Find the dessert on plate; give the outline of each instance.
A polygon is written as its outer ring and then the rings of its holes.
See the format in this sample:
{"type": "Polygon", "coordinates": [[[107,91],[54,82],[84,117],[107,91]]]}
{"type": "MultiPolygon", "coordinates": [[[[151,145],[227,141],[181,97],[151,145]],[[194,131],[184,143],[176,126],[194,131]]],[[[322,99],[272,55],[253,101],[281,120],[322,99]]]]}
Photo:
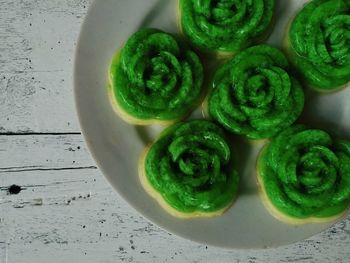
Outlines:
{"type": "Polygon", "coordinates": [[[235,53],[248,46],[261,41],[268,37],[271,31],[275,9],[275,0],[261,0],[255,1],[245,0],[239,1],[215,0],[179,0],[179,22],[180,30],[193,45],[201,50],[213,53],[217,53],[221,56],[229,55],[235,53]]]}
{"type": "Polygon", "coordinates": [[[215,73],[210,93],[206,103],[204,103],[208,115],[221,125],[227,130],[235,134],[241,135],[253,140],[269,138],[281,131],[292,124],[297,120],[303,109],[304,105],[304,94],[301,86],[297,79],[290,73],[290,66],[284,54],[276,48],[264,44],[248,48],[239,53],[232,59],[223,64],[215,73]]]}
{"type": "Polygon", "coordinates": [[[154,143],[148,147],[140,157],[139,168],[139,175],[141,183],[147,193],[153,197],[166,211],[172,215],[180,218],[209,217],[217,216],[221,214],[230,207],[236,198],[239,179],[238,174],[234,166],[233,150],[222,129],[213,123],[205,120],[193,120],[195,121],[183,122],[175,124],[165,129],[154,143]]]}
{"type": "Polygon", "coordinates": [[[296,125],[289,128],[279,134],[261,151],[257,164],[258,182],[263,203],[271,214],[278,219],[286,223],[292,224],[321,223],[332,221],[344,215],[348,208],[350,203],[350,142],[331,137],[327,132],[317,129],[311,129],[303,125],[296,125]]]}
{"type": "Polygon", "coordinates": [[[109,98],[116,112],[126,121],[133,124],[144,125],[156,123],[167,125],[182,119],[185,116],[200,102],[203,91],[203,66],[197,55],[189,49],[174,36],[157,29],[146,28],[138,31],[131,36],[124,45],[114,56],[109,69],[109,98]]]}
{"type": "Polygon", "coordinates": [[[350,81],[350,1],[346,0],[312,0],[306,4],[299,12],[291,23],[286,38],[286,44],[289,56],[301,76],[310,87],[319,91],[333,91],[346,86],[350,81]]]}

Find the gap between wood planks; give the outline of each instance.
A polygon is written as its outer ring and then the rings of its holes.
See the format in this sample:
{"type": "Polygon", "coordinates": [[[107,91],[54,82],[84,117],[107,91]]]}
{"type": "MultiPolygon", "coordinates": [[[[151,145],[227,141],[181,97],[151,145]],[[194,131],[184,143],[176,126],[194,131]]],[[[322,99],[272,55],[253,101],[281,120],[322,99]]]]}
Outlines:
{"type": "Polygon", "coordinates": [[[97,169],[97,167],[95,166],[84,166],[82,167],[72,167],[54,168],[33,168],[19,167],[0,168],[0,173],[5,173],[18,172],[37,171],[57,171],[68,170],[72,170],[91,169],[97,169]],[[15,169],[13,170],[11,170],[11,168],[15,169]]]}
{"type": "Polygon", "coordinates": [[[64,135],[81,135],[81,132],[24,132],[26,131],[22,132],[21,131],[19,132],[0,132],[0,136],[27,136],[25,135],[31,136],[36,135],[40,136],[40,135],[44,136],[48,136],[53,135],[51,136],[64,135]]]}
{"type": "Polygon", "coordinates": [[[2,138],[14,145],[10,147],[4,146],[4,149],[0,149],[5,161],[9,154],[17,156],[19,160],[13,163],[9,163],[4,161],[0,165],[0,174],[8,173],[29,172],[57,171],[76,170],[97,169],[96,165],[88,160],[90,158],[84,158],[87,152],[86,148],[80,146],[83,141],[81,137],[81,132],[45,132],[23,131],[16,132],[0,132],[0,139],[2,138]],[[43,152],[37,156],[38,160],[32,160],[33,155],[29,149],[24,144],[28,144],[35,151],[43,152]],[[68,161],[63,164],[60,161],[60,156],[64,156],[68,161]],[[61,136],[68,138],[70,137],[67,142],[59,140],[61,136]],[[73,153],[82,149],[83,149],[78,155],[73,153]],[[27,140],[23,143],[22,138],[27,140]],[[41,143],[36,143],[36,141],[40,141],[41,143]],[[59,147],[56,148],[55,145],[59,145],[59,147]],[[25,161],[29,158],[31,161],[25,161]],[[6,153],[9,149],[10,152],[6,153]],[[53,142],[52,147],[50,147],[53,142]],[[47,158],[45,163],[45,158],[47,158]]]}

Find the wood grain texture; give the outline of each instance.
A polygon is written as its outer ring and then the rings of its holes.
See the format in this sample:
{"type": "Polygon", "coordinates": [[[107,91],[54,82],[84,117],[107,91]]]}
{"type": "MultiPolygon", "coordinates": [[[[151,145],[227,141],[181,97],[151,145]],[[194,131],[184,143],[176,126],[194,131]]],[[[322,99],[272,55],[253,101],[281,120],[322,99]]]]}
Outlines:
{"type": "Polygon", "coordinates": [[[0,175],[4,173],[9,173],[31,171],[37,171],[71,169],[87,169],[96,168],[85,146],[83,139],[81,135],[45,135],[22,135],[0,136],[0,175]]]}
{"type": "Polygon", "coordinates": [[[84,144],[75,115],[72,94],[72,66],[74,49],[80,25],[89,5],[92,1],[64,0],[41,1],[37,0],[0,0],[0,183],[0,263],[43,262],[57,263],[64,262],[187,262],[263,262],[350,262],[350,217],[324,232],[305,241],[277,249],[242,251],[228,251],[194,243],[172,235],[150,223],[135,211],[115,192],[96,168],[84,144]],[[14,184],[19,185],[22,190],[16,195],[9,195],[8,187],[14,184]]]}
{"type": "Polygon", "coordinates": [[[0,167],[4,168],[9,161],[12,168],[0,172],[1,181],[0,196],[1,221],[0,252],[3,260],[7,252],[8,262],[47,262],[49,256],[51,262],[102,262],[347,262],[350,257],[350,217],[328,230],[305,241],[277,249],[242,251],[228,251],[194,243],[167,233],[143,218],[119,197],[102,176],[89,156],[80,135],[66,135],[22,136],[0,136],[0,167]],[[23,188],[18,195],[9,195],[6,188],[15,183],[23,188]],[[21,171],[23,166],[46,168],[21,171]],[[7,152],[13,157],[6,157],[7,152]]]}
{"type": "Polygon", "coordinates": [[[72,93],[72,79],[74,52],[80,26],[84,15],[91,0],[78,1],[64,0],[43,1],[39,0],[20,0],[16,1],[6,0],[0,0],[0,110],[0,132],[26,132],[30,131],[41,132],[53,131],[60,132],[80,131],[75,117],[72,93]]]}

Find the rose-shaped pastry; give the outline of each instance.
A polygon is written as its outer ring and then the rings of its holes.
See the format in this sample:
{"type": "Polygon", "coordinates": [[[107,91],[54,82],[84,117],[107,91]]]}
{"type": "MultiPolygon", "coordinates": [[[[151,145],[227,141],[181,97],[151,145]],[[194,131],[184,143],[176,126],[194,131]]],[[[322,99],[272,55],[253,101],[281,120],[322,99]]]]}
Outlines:
{"type": "Polygon", "coordinates": [[[213,82],[213,87],[208,99],[208,114],[229,131],[236,134],[243,135],[250,139],[261,139],[271,137],[280,131],[294,123],[302,112],[304,104],[304,95],[301,87],[298,81],[290,75],[288,62],[285,56],[278,49],[265,45],[258,45],[247,49],[239,53],[231,60],[222,65],[215,74],[213,82]]]}
{"type": "Polygon", "coordinates": [[[304,6],[302,10],[297,15],[291,24],[287,41],[288,50],[292,61],[309,86],[317,90],[324,91],[331,91],[344,86],[350,82],[350,1],[346,0],[312,0],[304,6]]]}
{"type": "Polygon", "coordinates": [[[233,202],[236,196],[239,179],[237,171],[233,167],[233,161],[231,148],[221,128],[208,121],[202,120],[197,120],[189,122],[176,124],[167,128],[151,146],[146,149],[144,154],[140,157],[139,174],[141,182],[146,191],[159,202],[162,207],[172,215],[181,218],[204,217],[209,217],[222,214],[233,202]]]}
{"type": "Polygon", "coordinates": [[[183,46],[174,36],[156,29],[141,29],[130,37],[123,48],[114,57],[109,70],[109,79],[110,83],[109,92],[109,96],[116,111],[123,119],[130,123],[143,125],[153,123],[168,124],[176,121],[182,118],[187,114],[198,104],[202,94],[203,72],[203,67],[197,55],[192,51],[183,46]]]}
{"type": "Polygon", "coordinates": [[[256,42],[265,38],[269,35],[272,24],[275,7],[275,0],[238,0],[179,0],[180,27],[183,33],[193,45],[203,50],[207,51],[225,53],[234,53],[256,42]]]}
{"type": "Polygon", "coordinates": [[[310,129],[302,125],[299,125],[289,128],[278,135],[262,150],[258,162],[258,181],[260,185],[262,200],[269,211],[278,219],[287,223],[296,224],[320,222],[325,222],[334,220],[344,214],[350,202],[350,142],[334,139],[326,132],[318,129],[310,129]]]}

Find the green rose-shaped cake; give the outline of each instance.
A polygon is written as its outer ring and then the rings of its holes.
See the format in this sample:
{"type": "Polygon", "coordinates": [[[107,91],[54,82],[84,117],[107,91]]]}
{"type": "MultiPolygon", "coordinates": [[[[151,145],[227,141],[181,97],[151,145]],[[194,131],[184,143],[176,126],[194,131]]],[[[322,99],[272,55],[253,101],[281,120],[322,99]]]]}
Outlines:
{"type": "Polygon", "coordinates": [[[332,138],[326,131],[315,129],[310,129],[302,125],[299,125],[289,128],[278,135],[262,150],[258,162],[258,180],[260,185],[263,202],[270,212],[278,219],[287,223],[295,224],[325,222],[337,219],[344,214],[348,207],[350,202],[350,142],[332,138]]]}
{"type": "Polygon", "coordinates": [[[193,45],[207,51],[229,53],[234,53],[268,36],[273,19],[275,7],[275,0],[183,0],[179,0],[179,4],[180,24],[182,32],[193,45]]]}
{"type": "Polygon", "coordinates": [[[291,59],[301,75],[309,86],[320,91],[331,91],[344,86],[350,82],[350,0],[312,0],[304,6],[302,10],[298,13],[291,24],[287,41],[287,45],[291,59]]]}
{"type": "Polygon", "coordinates": [[[300,84],[290,73],[290,68],[287,60],[283,53],[277,49],[266,45],[259,45],[246,49],[239,53],[231,60],[222,65],[215,74],[211,92],[208,99],[208,112],[211,117],[229,131],[236,134],[245,136],[250,139],[260,139],[272,137],[277,133],[294,123],[302,112],[304,104],[304,95],[300,84]]]}
{"type": "Polygon", "coordinates": [[[205,120],[196,120],[188,122],[176,124],[167,128],[151,146],[147,149],[140,159],[139,170],[139,174],[142,185],[149,194],[156,199],[161,206],[168,212],[174,216],[182,218],[201,217],[210,217],[222,214],[233,202],[236,197],[239,179],[237,171],[234,169],[232,149],[222,129],[213,123],[205,120]]]}
{"type": "Polygon", "coordinates": [[[203,67],[198,57],[195,53],[184,46],[172,35],[161,31],[157,29],[141,29],[130,37],[123,48],[114,57],[109,70],[109,96],[116,111],[123,119],[130,123],[143,125],[152,123],[169,124],[174,122],[182,118],[187,114],[199,103],[202,96],[203,72],[203,67]]]}

